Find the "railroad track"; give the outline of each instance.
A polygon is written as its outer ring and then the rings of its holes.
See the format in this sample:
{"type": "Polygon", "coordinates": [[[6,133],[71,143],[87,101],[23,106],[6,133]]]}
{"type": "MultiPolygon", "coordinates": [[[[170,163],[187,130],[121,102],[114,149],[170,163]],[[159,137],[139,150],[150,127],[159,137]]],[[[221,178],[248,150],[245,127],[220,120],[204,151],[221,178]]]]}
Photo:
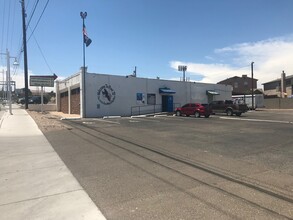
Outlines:
{"type": "MultiPolygon", "coordinates": [[[[280,202],[287,205],[288,207],[293,206],[293,201],[292,192],[263,183],[251,178],[217,168],[201,162],[192,160],[181,155],[167,151],[157,146],[155,147],[148,144],[139,142],[135,140],[111,134],[105,131],[105,129],[92,127],[88,124],[83,124],[75,121],[66,122],[75,129],[69,130],[71,132],[88,142],[111,153],[114,152],[102,146],[100,142],[108,143],[115,148],[122,150],[169,170],[182,176],[182,178],[186,178],[211,188],[246,203],[247,204],[263,211],[277,218],[288,219],[293,219],[293,213],[289,209],[287,213],[282,213],[273,207],[269,207],[231,191],[227,189],[200,179],[193,176],[183,171],[166,164],[161,160],[155,159],[150,156],[146,156],[145,152],[153,154],[158,157],[162,157],[188,167],[195,169],[213,176],[227,182],[239,185],[242,188],[252,191],[257,195],[268,197],[277,204],[280,202]],[[85,134],[87,138],[84,137],[85,134]]],[[[193,197],[193,194],[183,189],[179,189],[181,190],[193,197]]],[[[232,216],[232,218],[237,218],[237,216],[232,216]]]]}

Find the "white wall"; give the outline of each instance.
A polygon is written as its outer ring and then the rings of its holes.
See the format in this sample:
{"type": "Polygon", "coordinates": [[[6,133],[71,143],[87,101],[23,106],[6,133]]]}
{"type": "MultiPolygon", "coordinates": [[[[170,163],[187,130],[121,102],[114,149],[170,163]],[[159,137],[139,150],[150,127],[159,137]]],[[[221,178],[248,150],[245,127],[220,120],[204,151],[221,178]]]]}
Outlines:
{"type": "Polygon", "coordinates": [[[77,87],[75,88],[79,87],[79,84],[81,80],[81,72],[78,73],[73,75],[61,81],[59,81],[59,91],[62,92],[67,91],[68,89],[68,87],[77,87]]]}
{"type": "MultiPolygon", "coordinates": [[[[177,92],[173,96],[173,102],[182,105],[188,102],[195,102],[206,103],[208,102],[208,98],[206,94],[206,90],[213,90],[221,94],[214,97],[214,100],[231,99],[232,93],[232,87],[218,84],[209,84],[188,82],[184,82],[164,80],[129,77],[109,75],[86,73],[86,117],[120,116],[129,116],[131,113],[131,106],[147,106],[147,94],[149,93],[156,94],[156,104],[162,104],[162,96],[159,92],[159,88],[167,87],[177,92]],[[115,96],[114,101],[110,104],[103,104],[98,98],[98,91],[105,85],[109,85],[114,92],[112,98],[115,96]],[[138,103],[136,97],[136,93],[144,93],[145,103],[138,103]]],[[[149,107],[153,109],[153,106],[149,107]]]]}

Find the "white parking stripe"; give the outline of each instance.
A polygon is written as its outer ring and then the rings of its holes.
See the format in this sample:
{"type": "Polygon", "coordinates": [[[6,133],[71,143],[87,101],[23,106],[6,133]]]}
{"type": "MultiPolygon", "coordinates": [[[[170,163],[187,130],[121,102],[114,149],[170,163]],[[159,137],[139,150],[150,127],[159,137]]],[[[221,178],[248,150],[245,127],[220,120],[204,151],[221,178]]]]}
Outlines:
{"type": "Polygon", "coordinates": [[[292,124],[293,124],[293,122],[287,121],[270,120],[254,119],[247,119],[241,118],[225,117],[220,117],[220,119],[233,120],[238,120],[247,121],[262,122],[277,123],[292,124]]]}
{"type": "Polygon", "coordinates": [[[120,122],[112,121],[104,119],[90,119],[94,121],[98,121],[105,122],[115,124],[120,124],[120,122]]]}

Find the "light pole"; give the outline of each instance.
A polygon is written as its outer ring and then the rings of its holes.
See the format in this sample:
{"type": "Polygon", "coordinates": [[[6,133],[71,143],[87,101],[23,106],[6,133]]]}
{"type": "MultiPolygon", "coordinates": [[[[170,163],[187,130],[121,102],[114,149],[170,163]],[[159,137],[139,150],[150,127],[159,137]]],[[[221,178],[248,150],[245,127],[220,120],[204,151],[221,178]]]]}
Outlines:
{"type": "Polygon", "coordinates": [[[85,74],[85,45],[84,41],[85,35],[84,37],[85,31],[85,23],[84,21],[87,16],[87,12],[80,12],[80,15],[82,19],[83,23],[83,30],[82,28],[83,32],[83,62],[82,75],[82,79],[83,83],[82,83],[83,99],[83,106],[82,104],[83,108],[82,107],[83,111],[83,117],[86,117],[86,105],[85,98],[86,100],[85,88],[85,77],[86,79],[85,74]]]}
{"type": "Polygon", "coordinates": [[[252,109],[254,109],[254,87],[253,72],[253,68],[254,62],[251,62],[251,84],[252,92],[251,90],[252,98],[252,109]]]}
{"type": "Polygon", "coordinates": [[[13,58],[15,59],[15,60],[13,64],[14,65],[18,65],[17,61],[16,60],[16,57],[10,57],[10,55],[8,49],[6,49],[6,53],[1,53],[2,55],[6,55],[7,63],[6,77],[7,93],[7,97],[9,108],[9,112],[12,116],[12,111],[11,94],[11,85],[10,81],[11,83],[10,74],[10,59],[13,58]]]}
{"type": "Polygon", "coordinates": [[[178,65],[180,66],[178,66],[178,71],[182,71],[183,73],[183,80],[185,83],[185,71],[187,70],[187,66],[178,65]]]}
{"type": "Polygon", "coordinates": [[[84,21],[87,16],[87,12],[80,12],[80,15],[82,19],[83,23],[83,70],[84,72],[85,64],[85,49],[84,38],[84,34],[85,22],[84,21]]]}

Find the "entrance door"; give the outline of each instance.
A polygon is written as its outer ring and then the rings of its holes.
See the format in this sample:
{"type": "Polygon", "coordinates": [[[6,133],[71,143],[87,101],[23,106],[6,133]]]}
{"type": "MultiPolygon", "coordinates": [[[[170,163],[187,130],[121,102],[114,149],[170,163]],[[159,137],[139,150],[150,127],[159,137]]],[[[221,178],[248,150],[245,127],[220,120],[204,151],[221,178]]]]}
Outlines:
{"type": "Polygon", "coordinates": [[[165,112],[171,112],[175,111],[173,109],[173,96],[163,95],[162,98],[162,111],[165,112]]]}
{"type": "Polygon", "coordinates": [[[209,94],[207,94],[208,98],[208,103],[211,103],[213,100],[213,95],[209,94]]]}

